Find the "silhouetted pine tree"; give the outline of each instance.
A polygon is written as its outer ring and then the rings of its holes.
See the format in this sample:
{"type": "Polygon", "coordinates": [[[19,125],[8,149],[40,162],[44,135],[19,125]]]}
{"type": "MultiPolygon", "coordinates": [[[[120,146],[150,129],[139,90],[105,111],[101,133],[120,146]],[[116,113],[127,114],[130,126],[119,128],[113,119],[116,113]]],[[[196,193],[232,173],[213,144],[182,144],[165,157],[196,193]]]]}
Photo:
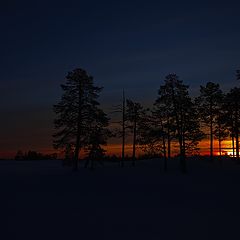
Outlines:
{"type": "Polygon", "coordinates": [[[121,167],[124,167],[125,153],[125,142],[126,126],[126,105],[125,92],[123,89],[122,105],[122,152],[121,167]]]}
{"type": "Polygon", "coordinates": [[[222,151],[222,141],[223,141],[229,136],[229,132],[226,123],[228,121],[227,119],[226,110],[224,106],[225,96],[223,93],[219,94],[218,105],[216,109],[216,114],[214,131],[214,136],[218,141],[219,154],[219,158],[221,161],[222,151]]]}
{"type": "Polygon", "coordinates": [[[133,142],[132,147],[133,145],[132,160],[132,165],[135,165],[136,155],[136,149],[137,137],[139,134],[138,130],[141,124],[142,119],[143,121],[144,111],[142,106],[140,103],[134,102],[129,99],[127,99],[126,104],[126,120],[130,123],[129,127],[131,130],[133,134],[133,142]]]}
{"type": "Polygon", "coordinates": [[[64,152],[65,157],[64,155],[63,165],[65,165],[72,166],[74,157],[74,150],[72,145],[71,144],[67,144],[65,147],[64,152]]]}
{"type": "Polygon", "coordinates": [[[144,116],[140,122],[139,130],[138,143],[141,149],[147,156],[148,157],[152,158],[153,157],[161,157],[164,150],[163,148],[162,137],[162,132],[161,125],[160,127],[158,120],[157,122],[154,115],[153,117],[153,113],[146,109],[144,115],[144,116]]]}
{"type": "Polygon", "coordinates": [[[120,120],[111,121],[111,124],[117,124],[117,126],[112,130],[111,137],[120,138],[121,138],[122,142],[122,146],[121,157],[120,166],[123,167],[124,167],[125,155],[125,141],[127,133],[126,128],[127,121],[126,116],[126,103],[125,92],[123,88],[121,104],[117,105],[118,106],[113,106],[113,111],[109,112],[112,114],[119,114],[118,116],[118,120],[120,117],[120,120]]]}
{"type": "Polygon", "coordinates": [[[236,142],[236,156],[238,161],[239,159],[239,144],[240,118],[240,88],[234,87],[236,88],[231,89],[229,93],[227,93],[225,101],[226,112],[226,116],[227,116],[229,120],[227,123],[231,130],[231,135],[236,142]]]}
{"type": "Polygon", "coordinates": [[[93,169],[94,167],[94,162],[97,161],[101,163],[103,158],[105,154],[105,150],[101,147],[107,144],[107,139],[110,135],[111,134],[109,130],[107,128],[109,123],[109,119],[108,119],[106,114],[100,109],[96,108],[94,112],[92,112],[91,119],[91,121],[89,121],[89,132],[85,149],[88,155],[87,160],[84,167],[88,167],[89,163],[91,163],[89,168],[93,169]]]}
{"type": "Polygon", "coordinates": [[[178,77],[176,74],[170,74],[166,76],[165,83],[160,89],[164,92],[166,104],[167,108],[172,111],[172,115],[174,119],[176,127],[176,136],[179,143],[180,157],[180,165],[183,172],[186,172],[186,153],[189,151],[193,151],[196,147],[203,136],[198,119],[197,111],[195,106],[190,97],[188,91],[188,86],[184,85],[182,81],[178,77]]]}
{"type": "Polygon", "coordinates": [[[168,92],[168,88],[166,88],[166,85],[160,86],[158,92],[158,97],[154,104],[153,115],[153,119],[160,127],[161,131],[158,131],[159,135],[155,137],[161,137],[162,139],[163,146],[164,164],[164,169],[166,172],[167,168],[167,158],[170,159],[171,155],[171,142],[174,136],[175,136],[176,128],[176,124],[174,120],[174,113],[173,104],[169,104],[171,100],[170,96],[168,92]]]}
{"type": "Polygon", "coordinates": [[[214,127],[216,123],[216,118],[218,114],[219,103],[221,98],[222,92],[220,89],[219,84],[216,84],[212,82],[208,82],[205,86],[200,86],[200,95],[197,99],[196,101],[198,105],[200,116],[203,123],[209,128],[210,144],[210,159],[213,160],[213,153],[214,133],[214,127]]]}
{"type": "Polygon", "coordinates": [[[66,148],[69,144],[73,146],[74,150],[74,169],[77,170],[78,166],[78,162],[80,150],[89,145],[88,139],[94,129],[91,127],[93,122],[101,121],[101,119],[93,118],[96,116],[96,112],[101,111],[98,106],[99,106],[99,102],[97,100],[102,89],[102,88],[94,86],[93,79],[91,76],[89,76],[85,70],[78,68],[68,73],[66,77],[66,84],[62,84],[61,87],[63,91],[63,94],[60,101],[57,105],[54,105],[54,112],[56,113],[55,126],[56,133],[53,135],[54,139],[54,148],[66,148]]]}

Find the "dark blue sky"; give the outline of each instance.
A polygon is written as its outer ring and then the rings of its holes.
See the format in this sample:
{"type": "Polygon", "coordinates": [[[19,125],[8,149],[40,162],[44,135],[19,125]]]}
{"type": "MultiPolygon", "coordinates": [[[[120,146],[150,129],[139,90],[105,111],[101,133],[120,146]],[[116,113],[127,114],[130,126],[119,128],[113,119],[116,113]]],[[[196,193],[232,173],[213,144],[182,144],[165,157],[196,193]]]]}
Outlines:
{"type": "Polygon", "coordinates": [[[219,82],[225,90],[236,85],[235,71],[240,65],[240,3],[236,1],[178,1],[173,1],[6,1],[0,4],[0,24],[1,28],[0,47],[0,73],[1,83],[0,106],[1,115],[0,124],[0,153],[32,148],[40,151],[51,147],[52,122],[54,117],[51,106],[57,102],[61,94],[59,86],[64,80],[66,73],[76,67],[82,67],[94,76],[96,84],[105,87],[100,100],[106,108],[119,103],[123,86],[128,96],[143,103],[150,103],[157,97],[157,90],[166,75],[171,72],[177,73],[185,83],[189,84],[192,94],[197,94],[200,84],[204,84],[208,81],[219,82]]]}

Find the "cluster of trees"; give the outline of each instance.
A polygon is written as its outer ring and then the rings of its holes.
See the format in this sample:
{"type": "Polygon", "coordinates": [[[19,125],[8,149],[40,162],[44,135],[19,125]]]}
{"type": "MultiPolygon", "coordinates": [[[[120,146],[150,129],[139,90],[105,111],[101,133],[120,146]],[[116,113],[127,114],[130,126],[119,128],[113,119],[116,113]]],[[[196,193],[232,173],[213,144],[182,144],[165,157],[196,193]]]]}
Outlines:
{"type": "MultiPolygon", "coordinates": [[[[124,91],[122,102],[118,111],[122,112],[118,132],[110,131],[110,120],[107,115],[100,107],[98,100],[102,88],[94,86],[93,78],[83,69],[75,69],[66,76],[66,84],[61,85],[63,92],[61,101],[53,107],[56,114],[55,125],[54,144],[55,148],[61,148],[65,150],[66,159],[73,159],[74,165],[74,169],[78,169],[78,164],[79,154],[81,150],[85,151],[88,158],[87,165],[91,162],[92,167],[94,161],[103,157],[105,152],[103,146],[107,144],[107,138],[112,137],[122,137],[122,159],[121,164],[123,167],[125,155],[125,140],[128,133],[132,134],[132,164],[135,165],[136,153],[137,144],[144,151],[150,155],[158,155],[164,157],[164,169],[167,170],[167,159],[171,158],[172,148],[177,145],[179,150],[180,165],[183,172],[186,172],[186,156],[198,154],[200,141],[209,137],[210,160],[213,159],[214,152],[213,143],[215,138],[218,142],[220,156],[222,152],[222,141],[230,137],[232,141],[232,148],[233,154],[239,159],[240,95],[240,88],[236,87],[225,93],[220,89],[220,85],[209,81],[205,86],[200,86],[200,95],[194,98],[190,97],[189,92],[189,86],[185,85],[176,74],[169,74],[165,79],[164,84],[160,86],[157,98],[151,109],[146,109],[139,103],[125,98],[124,91]]],[[[237,71],[237,79],[240,79],[240,71],[237,71]]]]}
{"type": "Polygon", "coordinates": [[[57,155],[56,153],[50,154],[44,154],[34,151],[29,150],[29,151],[24,153],[22,152],[24,151],[20,150],[16,153],[15,160],[47,160],[52,159],[50,160],[57,159],[57,155]]]}

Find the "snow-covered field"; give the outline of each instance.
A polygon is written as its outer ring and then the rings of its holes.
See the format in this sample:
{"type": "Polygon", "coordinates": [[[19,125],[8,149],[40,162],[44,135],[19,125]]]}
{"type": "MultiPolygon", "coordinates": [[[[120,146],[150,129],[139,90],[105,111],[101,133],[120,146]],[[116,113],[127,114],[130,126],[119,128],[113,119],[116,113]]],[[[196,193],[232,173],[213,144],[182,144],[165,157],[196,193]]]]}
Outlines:
{"type": "Polygon", "coordinates": [[[213,164],[193,160],[188,163],[189,174],[183,176],[178,170],[178,165],[173,159],[167,173],[163,173],[160,160],[140,161],[135,168],[128,166],[120,169],[117,164],[110,164],[104,167],[98,167],[92,171],[88,169],[80,168],[78,172],[72,172],[70,168],[63,168],[61,161],[0,161],[0,187],[1,191],[0,204],[0,215],[2,219],[0,239],[43,239],[109,239],[114,240],[123,239],[202,239],[240,239],[240,165],[233,164],[229,160],[223,163],[222,167],[217,163],[213,164]]]}

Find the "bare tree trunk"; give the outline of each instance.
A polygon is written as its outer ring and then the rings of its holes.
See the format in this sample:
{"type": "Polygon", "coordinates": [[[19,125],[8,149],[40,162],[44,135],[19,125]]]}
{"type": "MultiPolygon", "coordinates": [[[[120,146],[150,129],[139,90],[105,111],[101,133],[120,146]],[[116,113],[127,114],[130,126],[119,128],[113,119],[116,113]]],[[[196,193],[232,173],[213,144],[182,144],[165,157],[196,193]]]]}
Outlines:
{"type": "Polygon", "coordinates": [[[125,94],[123,89],[123,95],[122,110],[122,152],[121,167],[124,167],[125,151],[125,94]]]}
{"type": "Polygon", "coordinates": [[[182,140],[183,144],[182,145],[182,172],[185,173],[187,172],[186,165],[186,152],[185,139],[184,134],[183,132],[182,140]]]}
{"type": "Polygon", "coordinates": [[[163,144],[164,158],[164,172],[168,171],[167,170],[167,159],[166,144],[165,137],[163,134],[163,138],[162,141],[163,139],[163,144]]]}
{"type": "Polygon", "coordinates": [[[237,130],[236,137],[236,155],[238,162],[239,160],[239,134],[237,130]]]}
{"type": "Polygon", "coordinates": [[[181,136],[179,137],[180,153],[180,163],[181,171],[184,173],[186,173],[186,164],[185,153],[183,145],[183,136],[181,136]]]}
{"type": "Polygon", "coordinates": [[[235,155],[235,147],[234,138],[234,134],[232,131],[232,137],[231,135],[232,141],[232,148],[233,158],[235,155]]]}
{"type": "Polygon", "coordinates": [[[231,114],[231,135],[232,145],[232,149],[233,157],[235,157],[235,147],[234,138],[234,134],[235,130],[234,129],[234,125],[233,114],[231,114]]]}
{"type": "Polygon", "coordinates": [[[78,170],[78,162],[79,158],[80,146],[80,135],[78,132],[76,143],[74,158],[73,170],[76,171],[78,170]]]}
{"type": "Polygon", "coordinates": [[[137,126],[136,115],[135,116],[134,122],[133,133],[133,150],[132,161],[132,165],[135,166],[135,165],[136,155],[135,157],[136,153],[136,130],[137,126]]]}
{"type": "Polygon", "coordinates": [[[235,130],[236,144],[236,157],[239,162],[239,134],[238,127],[237,124],[235,128],[237,128],[235,130]]]}
{"type": "Polygon", "coordinates": [[[170,130],[170,126],[169,121],[168,119],[168,124],[167,135],[168,149],[168,159],[172,158],[171,157],[171,141],[170,130]]]}
{"type": "Polygon", "coordinates": [[[162,137],[163,145],[164,160],[164,172],[168,171],[167,170],[167,158],[166,143],[164,128],[162,120],[161,122],[162,137]]]}
{"type": "MultiPolygon", "coordinates": [[[[180,167],[183,173],[186,173],[186,165],[185,152],[183,150],[183,132],[182,125],[180,126],[179,115],[178,117],[176,106],[176,102],[173,88],[172,90],[172,98],[174,106],[175,115],[177,126],[177,132],[179,136],[178,136],[180,152],[180,167]]],[[[182,111],[181,114],[181,116],[180,116],[182,120],[183,115],[182,111]]],[[[181,125],[182,123],[182,121],[181,120],[181,125]]]]}
{"type": "Polygon", "coordinates": [[[235,109],[236,107],[235,112],[235,130],[236,146],[236,157],[239,162],[239,131],[238,116],[238,104],[236,104],[235,109]]]}
{"type": "Polygon", "coordinates": [[[78,169],[79,154],[80,150],[80,146],[81,130],[81,120],[82,108],[81,110],[82,98],[81,87],[79,83],[78,90],[78,99],[79,103],[78,108],[77,131],[77,135],[75,149],[74,162],[73,166],[73,170],[77,171],[78,169]]]}
{"type": "Polygon", "coordinates": [[[222,154],[221,141],[221,125],[219,121],[218,126],[218,138],[219,152],[219,159],[221,162],[222,158],[222,154]]]}
{"type": "Polygon", "coordinates": [[[222,150],[221,143],[221,139],[219,139],[219,161],[221,164],[222,160],[222,150]]]}
{"type": "Polygon", "coordinates": [[[219,138],[219,155],[221,159],[222,154],[221,141],[219,138]]]}
{"type": "Polygon", "coordinates": [[[213,161],[213,118],[212,113],[213,115],[212,110],[212,103],[210,103],[210,160],[213,161]]]}
{"type": "Polygon", "coordinates": [[[186,162],[185,145],[184,129],[183,122],[183,112],[181,112],[181,118],[180,135],[179,141],[180,145],[180,163],[181,169],[183,173],[186,173],[186,162]]]}

